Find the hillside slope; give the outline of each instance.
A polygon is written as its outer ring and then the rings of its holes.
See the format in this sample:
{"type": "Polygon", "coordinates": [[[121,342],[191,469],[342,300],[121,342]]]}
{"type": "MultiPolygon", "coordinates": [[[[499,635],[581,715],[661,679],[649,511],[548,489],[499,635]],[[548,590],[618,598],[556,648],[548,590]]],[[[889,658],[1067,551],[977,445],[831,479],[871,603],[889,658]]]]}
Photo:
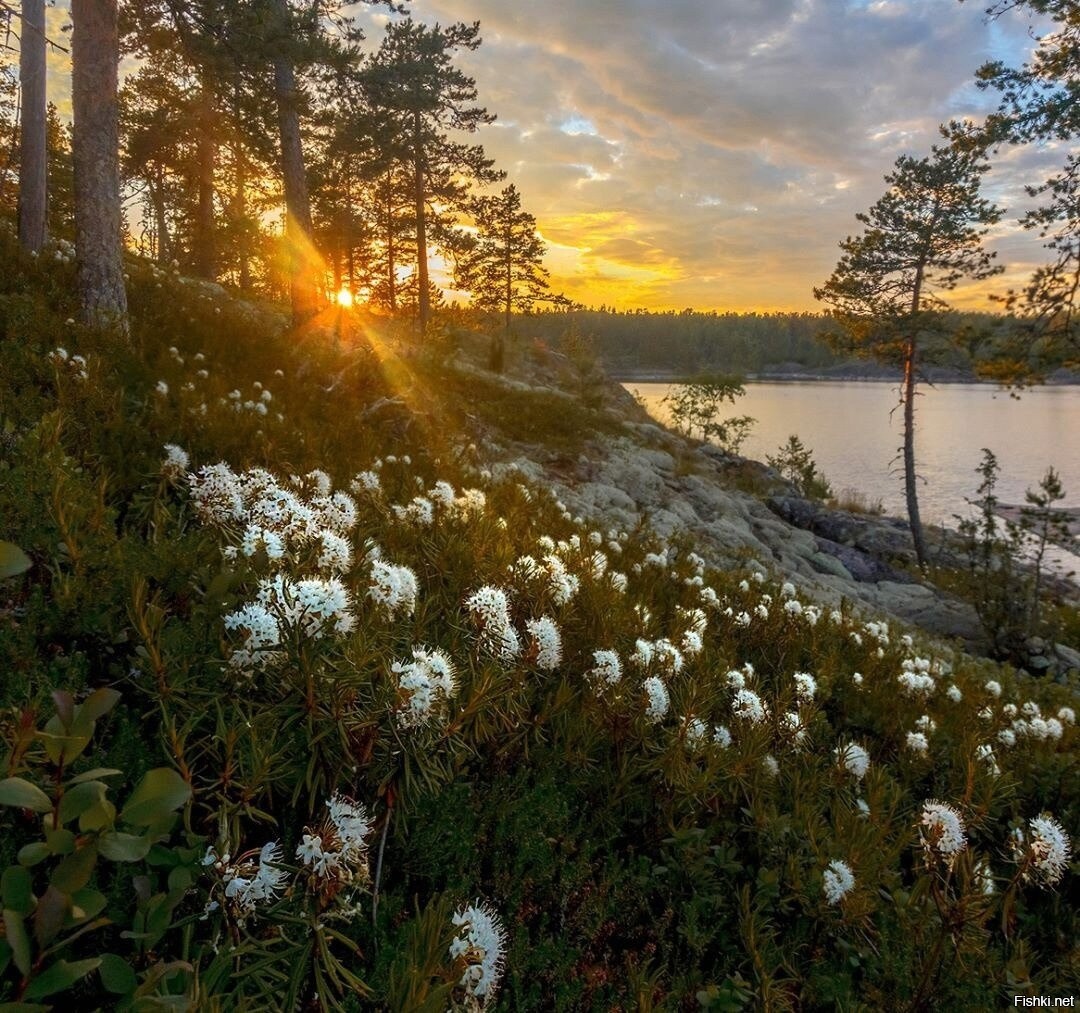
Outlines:
{"type": "Polygon", "coordinates": [[[892,580],[854,580],[820,557],[821,545],[732,485],[771,479],[687,445],[654,426],[586,366],[538,351],[516,377],[487,374],[468,335],[441,334],[422,347],[377,321],[329,314],[301,335],[288,332],[273,312],[132,262],[130,342],[72,325],[72,265],[63,257],[23,261],[5,236],[0,254],[0,537],[5,543],[0,591],[0,861],[4,910],[0,999],[30,1009],[723,1010],[761,1008],[990,1009],[1011,994],[1077,991],[1077,885],[1069,865],[1080,822],[1074,687],[1032,682],[867,610],[920,596],[892,580]]]}

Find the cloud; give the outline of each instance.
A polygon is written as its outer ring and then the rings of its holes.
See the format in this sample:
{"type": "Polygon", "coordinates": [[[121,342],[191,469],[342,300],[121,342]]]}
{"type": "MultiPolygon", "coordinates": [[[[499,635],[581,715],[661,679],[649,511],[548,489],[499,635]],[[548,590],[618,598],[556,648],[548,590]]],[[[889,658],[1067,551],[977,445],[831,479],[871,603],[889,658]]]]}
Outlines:
{"type": "MultiPolygon", "coordinates": [[[[974,70],[992,56],[1021,61],[1029,43],[1021,19],[985,23],[978,7],[941,0],[672,0],[661,6],[645,0],[550,0],[544,6],[495,0],[431,0],[413,15],[428,21],[481,20],[483,46],[459,57],[460,65],[476,78],[482,102],[499,115],[499,126],[485,129],[479,139],[517,182],[545,237],[564,248],[552,262],[555,286],[584,301],[669,307],[813,309],[811,288],[826,278],[837,260],[837,242],[859,227],[853,216],[882,195],[884,175],[900,153],[922,154],[936,141],[938,124],[952,117],[983,115],[994,98],[972,87],[974,70]]],[[[1025,152],[1004,159],[995,183],[1002,195],[1022,198],[1022,183],[1047,175],[1054,163],[1025,152]]],[[[1038,261],[1013,229],[1000,241],[1011,256],[1038,261]]]]}

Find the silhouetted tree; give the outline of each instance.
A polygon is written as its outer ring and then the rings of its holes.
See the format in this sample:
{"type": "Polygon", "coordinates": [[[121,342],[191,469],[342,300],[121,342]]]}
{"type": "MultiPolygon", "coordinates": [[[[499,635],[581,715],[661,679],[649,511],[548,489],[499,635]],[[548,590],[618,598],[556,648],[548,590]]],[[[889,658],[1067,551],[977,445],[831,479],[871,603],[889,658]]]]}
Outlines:
{"type": "Polygon", "coordinates": [[[974,148],[935,145],[930,156],[918,159],[904,155],[898,159],[893,172],[884,178],[890,189],[866,212],[856,216],[866,227],[861,236],[849,237],[840,244],[843,254],[831,278],[813,294],[831,308],[836,328],[828,337],[838,349],[903,365],[904,376],[901,395],[904,417],[903,461],[908,516],[919,566],[925,568],[928,559],[918,505],[914,439],[920,344],[930,334],[948,329],[947,307],[936,293],[953,289],[962,278],[982,279],[1001,270],[981,244],[989,226],[1000,220],[1003,212],[980,196],[981,177],[990,168],[974,148]]]}

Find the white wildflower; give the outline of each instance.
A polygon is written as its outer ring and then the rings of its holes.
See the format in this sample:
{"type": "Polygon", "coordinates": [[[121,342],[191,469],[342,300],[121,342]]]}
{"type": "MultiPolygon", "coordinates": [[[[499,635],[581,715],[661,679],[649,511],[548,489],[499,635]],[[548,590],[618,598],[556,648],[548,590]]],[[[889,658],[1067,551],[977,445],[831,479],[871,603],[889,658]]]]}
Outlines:
{"type": "Polygon", "coordinates": [[[507,935],[498,916],[488,905],[478,902],[456,912],[452,917],[453,924],[462,930],[451,943],[449,954],[452,961],[465,960],[466,969],[459,983],[478,1009],[485,1010],[492,1002],[503,971],[507,935]]]}
{"type": "Polygon", "coordinates": [[[560,631],[552,618],[548,616],[544,616],[539,619],[526,621],[526,628],[532,637],[532,652],[535,652],[535,665],[542,670],[554,670],[561,664],[562,656],[562,643],[560,631]]]}
{"type": "Polygon", "coordinates": [[[866,749],[856,743],[849,743],[835,748],[835,755],[838,762],[845,770],[856,778],[861,780],[867,773],[870,763],[870,757],[866,749]]]}
{"type": "Polygon", "coordinates": [[[595,665],[588,673],[588,677],[607,686],[613,686],[619,683],[622,677],[622,668],[618,654],[612,650],[595,650],[593,654],[595,665]]]}
{"type": "Polygon", "coordinates": [[[646,717],[653,722],[660,721],[668,712],[670,705],[670,699],[666,687],[660,678],[653,676],[646,679],[643,685],[647,698],[646,717]]]}
{"type": "Polygon", "coordinates": [[[855,886],[855,881],[853,873],[849,865],[842,860],[831,860],[823,875],[824,885],[824,891],[827,903],[834,905],[839,903],[855,886]]]}
{"type": "Polygon", "coordinates": [[[958,811],[949,804],[936,800],[929,800],[924,803],[919,823],[920,840],[928,859],[939,858],[950,870],[958,856],[967,846],[964,823],[958,811]]]}

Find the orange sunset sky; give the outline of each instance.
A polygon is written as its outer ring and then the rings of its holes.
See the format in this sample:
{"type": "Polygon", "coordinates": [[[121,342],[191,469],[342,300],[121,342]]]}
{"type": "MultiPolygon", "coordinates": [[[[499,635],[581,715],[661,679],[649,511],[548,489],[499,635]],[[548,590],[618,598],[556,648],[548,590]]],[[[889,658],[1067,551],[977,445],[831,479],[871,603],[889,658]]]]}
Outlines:
{"type": "MultiPolygon", "coordinates": [[[[499,117],[477,137],[519,188],[546,241],[553,288],[583,303],[631,309],[816,310],[810,288],[826,280],[838,258],[837,242],[860,227],[853,217],[882,195],[882,178],[900,153],[924,154],[937,138],[937,124],[954,117],[979,117],[993,108],[995,97],[974,87],[974,70],[989,58],[1019,64],[1030,51],[1029,20],[1011,14],[988,23],[981,3],[950,0],[670,0],[663,4],[634,0],[431,0],[410,5],[413,17],[426,21],[481,20],[483,46],[459,57],[459,64],[477,80],[481,103],[499,117]]],[[[1015,221],[1029,204],[1022,186],[1041,181],[1065,160],[1053,146],[1002,151],[988,180],[988,194],[1010,211],[993,233],[992,245],[1008,272],[990,283],[995,291],[1021,284],[1043,255],[1037,238],[1019,231],[1015,221]]],[[[368,46],[377,46],[386,12],[355,3],[351,11],[368,30],[368,46]]],[[[64,54],[52,55],[54,99],[66,109],[68,85],[64,54]]],[[[961,306],[985,306],[985,286],[960,289],[954,301],[961,306]]],[[[48,14],[56,37],[68,14],[60,4],[48,14]]]]}

